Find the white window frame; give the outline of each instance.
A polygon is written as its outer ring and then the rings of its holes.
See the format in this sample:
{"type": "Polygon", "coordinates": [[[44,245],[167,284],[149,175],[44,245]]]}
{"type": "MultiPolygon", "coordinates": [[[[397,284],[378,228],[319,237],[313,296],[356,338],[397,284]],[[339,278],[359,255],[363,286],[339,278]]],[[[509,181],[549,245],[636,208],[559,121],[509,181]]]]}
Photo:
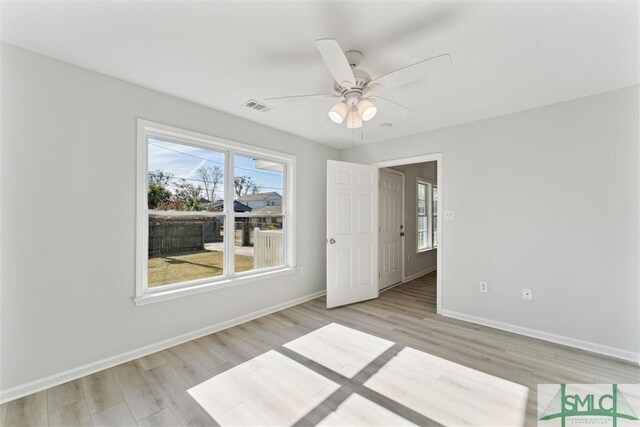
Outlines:
{"type": "Polygon", "coordinates": [[[433,244],[433,187],[437,186],[425,178],[417,177],[416,182],[416,252],[419,253],[432,250],[437,248],[433,244]],[[425,203],[425,215],[427,227],[426,234],[426,247],[420,247],[418,235],[419,231],[419,220],[422,216],[418,214],[418,209],[420,194],[420,186],[422,185],[426,186],[425,203]]]}
{"type": "Polygon", "coordinates": [[[149,121],[138,118],[137,123],[136,213],[136,277],[134,303],[140,305],[247,283],[287,274],[292,274],[296,271],[295,250],[295,188],[296,156],[204,134],[149,121]],[[148,141],[150,137],[165,141],[223,152],[225,157],[224,176],[224,212],[180,212],[181,217],[190,215],[224,217],[225,227],[233,226],[236,217],[283,217],[284,243],[284,265],[238,273],[234,272],[234,239],[224,239],[224,275],[165,285],[154,288],[148,288],[147,266],[148,256],[148,224],[149,214],[147,202],[148,158],[148,141]],[[234,155],[253,157],[285,164],[285,170],[283,175],[282,214],[265,214],[245,212],[234,212],[234,155]]]}

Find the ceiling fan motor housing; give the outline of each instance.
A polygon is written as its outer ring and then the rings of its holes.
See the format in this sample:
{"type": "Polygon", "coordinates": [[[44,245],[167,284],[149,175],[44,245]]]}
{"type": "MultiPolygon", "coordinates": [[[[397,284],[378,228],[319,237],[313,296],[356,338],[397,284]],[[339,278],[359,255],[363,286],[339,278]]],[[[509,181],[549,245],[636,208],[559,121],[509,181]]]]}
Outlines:
{"type": "Polygon", "coordinates": [[[357,91],[349,91],[344,94],[345,100],[348,106],[351,107],[355,107],[358,103],[362,96],[362,93],[357,91]]]}
{"type": "Polygon", "coordinates": [[[366,88],[367,84],[371,81],[371,77],[366,71],[354,68],[353,69],[355,80],[355,84],[351,86],[342,85],[336,82],[334,84],[334,91],[339,95],[346,97],[347,93],[352,92],[357,92],[362,95],[366,88]]]}

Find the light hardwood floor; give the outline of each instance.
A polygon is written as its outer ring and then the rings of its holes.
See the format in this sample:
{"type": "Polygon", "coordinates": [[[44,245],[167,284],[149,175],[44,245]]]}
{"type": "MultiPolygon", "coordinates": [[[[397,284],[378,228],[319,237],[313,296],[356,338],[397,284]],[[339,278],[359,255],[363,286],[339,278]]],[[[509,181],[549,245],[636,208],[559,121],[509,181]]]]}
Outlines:
{"type": "Polygon", "coordinates": [[[330,414],[354,392],[418,425],[437,425],[433,421],[389,399],[385,399],[363,386],[364,382],[395,355],[388,351],[352,378],[345,377],[285,347],[287,343],[331,323],[337,323],[395,342],[395,352],[406,346],[527,386],[530,390],[527,406],[526,425],[536,425],[536,385],[542,383],[640,383],[640,370],[635,365],[583,351],[435,315],[435,273],[420,278],[382,293],[379,299],[330,310],[326,310],[324,297],[261,318],[100,372],[8,403],[0,407],[0,424],[8,426],[100,425],[145,426],[215,425],[214,421],[193,399],[186,390],[214,376],[264,353],[274,350],[314,370],[340,385],[338,390],[299,421],[299,425],[315,425],[330,414]]]}

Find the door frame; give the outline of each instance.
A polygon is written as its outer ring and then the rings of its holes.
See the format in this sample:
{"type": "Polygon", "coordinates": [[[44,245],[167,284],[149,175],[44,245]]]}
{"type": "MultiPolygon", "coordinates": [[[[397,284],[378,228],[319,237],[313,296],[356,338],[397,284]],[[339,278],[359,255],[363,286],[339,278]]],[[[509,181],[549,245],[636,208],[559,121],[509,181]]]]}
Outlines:
{"type": "MultiPolygon", "coordinates": [[[[427,154],[376,162],[371,164],[379,169],[396,166],[435,161],[437,166],[438,205],[437,213],[438,217],[437,223],[438,229],[437,266],[436,305],[436,313],[441,314],[442,308],[443,290],[444,286],[443,279],[443,257],[444,237],[443,217],[442,213],[443,209],[444,193],[445,185],[443,177],[443,156],[441,152],[427,154]]],[[[404,240],[403,242],[403,281],[404,279],[404,267],[405,263],[404,240]]]]}
{"type": "MultiPolygon", "coordinates": [[[[406,177],[404,172],[388,169],[387,172],[397,175],[402,177],[402,187],[401,210],[401,222],[403,227],[403,231],[406,230],[405,217],[405,187],[406,183],[405,181],[406,177]]],[[[380,292],[387,290],[404,282],[406,277],[405,270],[405,238],[404,235],[401,239],[401,280],[399,283],[395,283],[384,288],[380,288],[380,283],[379,288],[380,292]]],[[[380,233],[380,229],[379,227],[378,240],[378,259],[379,261],[380,244],[379,237],[380,233]]],[[[387,166],[380,167],[378,166],[379,172],[378,173],[378,178],[380,181],[380,173],[382,168],[387,168],[387,166]]],[[[379,211],[378,216],[378,222],[380,225],[380,220],[381,216],[379,211]]],[[[380,198],[378,195],[378,210],[380,205],[380,198]]],[[[380,192],[380,182],[377,190],[380,192]]],[[[378,265],[378,269],[380,272],[380,265],[378,265]]],[[[374,166],[377,166],[375,163],[374,166]]]]}

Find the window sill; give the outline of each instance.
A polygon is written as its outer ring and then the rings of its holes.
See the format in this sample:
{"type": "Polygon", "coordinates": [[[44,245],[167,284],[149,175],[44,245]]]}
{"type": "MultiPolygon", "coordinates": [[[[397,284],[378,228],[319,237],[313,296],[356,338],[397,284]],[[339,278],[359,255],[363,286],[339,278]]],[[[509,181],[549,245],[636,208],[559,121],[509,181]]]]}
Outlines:
{"type": "Polygon", "coordinates": [[[297,272],[297,268],[293,267],[284,267],[279,269],[267,271],[249,275],[239,276],[213,282],[197,285],[187,287],[153,291],[147,291],[144,294],[133,299],[136,306],[140,306],[168,300],[190,295],[192,295],[249,283],[281,276],[293,274],[297,272]]]}
{"type": "Polygon", "coordinates": [[[426,248],[417,250],[417,253],[429,252],[430,251],[435,250],[438,248],[436,247],[432,247],[430,248],[426,248]]]}

